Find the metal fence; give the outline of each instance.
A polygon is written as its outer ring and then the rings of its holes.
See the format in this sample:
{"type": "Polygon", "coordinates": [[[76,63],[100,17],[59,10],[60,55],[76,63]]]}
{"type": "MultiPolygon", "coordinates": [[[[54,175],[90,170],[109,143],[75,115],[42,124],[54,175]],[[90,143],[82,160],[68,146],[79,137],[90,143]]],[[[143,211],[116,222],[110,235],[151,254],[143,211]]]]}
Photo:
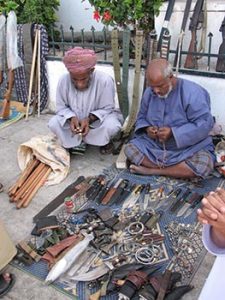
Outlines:
{"type": "Polygon", "coordinates": [[[49,60],[56,59],[61,59],[64,55],[67,50],[73,47],[78,46],[85,48],[89,48],[93,49],[96,53],[100,53],[102,60],[106,62],[110,62],[108,55],[111,48],[111,37],[110,30],[109,32],[105,26],[102,31],[96,31],[94,27],[91,27],[90,31],[86,31],[83,29],[79,32],[74,32],[74,29],[71,25],[68,31],[65,32],[62,24],[59,29],[60,36],[56,38],[56,36],[53,26],[51,29],[51,35],[49,44],[50,46],[50,50],[48,58],[49,60]]]}
{"type": "MultiPolygon", "coordinates": [[[[69,31],[65,31],[62,25],[59,28],[59,34],[56,39],[54,28],[52,27],[49,45],[51,46],[47,60],[61,60],[67,50],[75,46],[79,46],[85,48],[91,48],[97,53],[98,59],[98,63],[112,64],[111,45],[111,32],[105,26],[102,31],[96,31],[94,27],[91,27],[90,31],[86,31],[83,29],[79,32],[74,32],[74,28],[70,25],[69,31]]],[[[153,55],[153,57],[162,57],[168,59],[174,66],[174,70],[176,70],[176,66],[174,62],[176,56],[179,61],[178,69],[179,73],[221,78],[225,78],[225,72],[219,72],[215,71],[215,61],[219,58],[219,53],[211,53],[211,47],[213,36],[211,33],[207,36],[209,40],[208,45],[208,52],[189,52],[181,48],[179,49],[171,49],[169,33],[167,32],[164,38],[162,41],[161,50],[153,55]],[[193,57],[197,57],[198,61],[202,60],[201,66],[196,68],[185,68],[183,62],[186,56],[191,54],[193,57]]],[[[145,68],[147,64],[147,61],[151,60],[148,55],[149,47],[149,39],[152,39],[151,34],[149,34],[143,46],[142,67],[145,68]]],[[[129,65],[133,67],[133,59],[135,47],[132,38],[130,44],[131,52],[130,50],[131,56],[129,65]]],[[[123,37],[122,31],[119,31],[119,46],[122,58],[123,37]]],[[[154,43],[157,42],[157,34],[154,37],[154,43]]],[[[225,61],[225,52],[223,55],[225,61]]],[[[155,49],[157,49],[156,45],[155,49]]]]}

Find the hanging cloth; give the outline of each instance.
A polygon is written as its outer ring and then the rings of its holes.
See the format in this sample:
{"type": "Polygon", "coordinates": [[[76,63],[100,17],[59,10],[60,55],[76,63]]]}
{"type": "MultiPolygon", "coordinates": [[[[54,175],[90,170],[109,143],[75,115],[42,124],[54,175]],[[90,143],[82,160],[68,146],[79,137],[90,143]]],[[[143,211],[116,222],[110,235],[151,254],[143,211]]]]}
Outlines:
{"type": "Polygon", "coordinates": [[[17,40],[17,20],[16,15],[14,11],[10,11],[7,18],[6,35],[6,39],[7,49],[6,54],[7,52],[7,64],[8,70],[13,70],[23,65],[23,63],[21,59],[18,55],[17,40]]]}

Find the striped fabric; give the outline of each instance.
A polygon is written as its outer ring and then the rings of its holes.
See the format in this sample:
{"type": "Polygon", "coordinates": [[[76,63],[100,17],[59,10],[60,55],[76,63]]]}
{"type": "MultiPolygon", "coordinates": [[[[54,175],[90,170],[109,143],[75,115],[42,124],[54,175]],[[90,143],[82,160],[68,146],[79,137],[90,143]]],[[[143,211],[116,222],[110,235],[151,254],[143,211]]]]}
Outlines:
{"type": "MultiPolygon", "coordinates": [[[[192,171],[198,176],[204,178],[208,176],[212,171],[214,167],[214,161],[211,154],[207,151],[203,150],[200,150],[191,157],[185,160],[185,162],[192,171]]],[[[140,165],[144,158],[144,154],[140,152],[138,148],[135,145],[131,144],[127,144],[124,151],[127,157],[132,163],[136,165],[140,165]]]]}
{"type": "Polygon", "coordinates": [[[144,154],[141,152],[140,151],[136,146],[130,143],[125,146],[124,152],[126,156],[130,162],[136,165],[140,165],[144,158],[144,154]]]}
{"type": "MultiPolygon", "coordinates": [[[[36,29],[40,29],[41,41],[41,72],[40,76],[41,80],[41,95],[40,100],[41,98],[40,108],[41,112],[47,106],[48,102],[48,81],[46,64],[46,60],[45,58],[48,53],[49,48],[48,47],[48,37],[46,29],[43,25],[35,24],[32,31],[32,36],[34,37],[36,29]]],[[[23,65],[22,67],[15,69],[15,85],[18,101],[22,102],[26,105],[28,97],[28,91],[29,87],[27,83],[26,76],[25,69],[23,65]]],[[[23,47],[24,43],[23,38],[23,25],[19,24],[17,28],[18,32],[18,53],[22,60],[24,65],[26,64],[26,58],[24,55],[24,51],[23,47]]]]}
{"type": "Polygon", "coordinates": [[[201,177],[204,178],[208,176],[212,171],[214,167],[214,161],[211,154],[207,151],[203,150],[200,150],[191,157],[189,159],[185,160],[186,163],[192,170],[196,175],[201,177]]]}

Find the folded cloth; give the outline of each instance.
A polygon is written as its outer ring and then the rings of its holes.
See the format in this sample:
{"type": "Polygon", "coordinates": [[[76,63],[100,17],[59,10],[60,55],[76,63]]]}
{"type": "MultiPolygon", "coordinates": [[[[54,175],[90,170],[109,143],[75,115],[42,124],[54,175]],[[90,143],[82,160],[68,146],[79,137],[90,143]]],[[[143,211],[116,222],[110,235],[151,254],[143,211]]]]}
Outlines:
{"type": "Polygon", "coordinates": [[[17,153],[19,166],[21,170],[24,170],[29,162],[35,156],[38,160],[51,167],[52,171],[44,185],[50,185],[57,184],[64,180],[67,175],[69,171],[70,163],[70,157],[67,151],[59,144],[54,136],[48,135],[41,135],[32,138],[28,141],[20,145],[17,153]]]}
{"type": "Polygon", "coordinates": [[[13,258],[15,256],[17,251],[15,246],[10,237],[9,236],[8,232],[7,232],[5,227],[1,221],[0,222],[0,270],[4,269],[4,268],[13,258]]]}

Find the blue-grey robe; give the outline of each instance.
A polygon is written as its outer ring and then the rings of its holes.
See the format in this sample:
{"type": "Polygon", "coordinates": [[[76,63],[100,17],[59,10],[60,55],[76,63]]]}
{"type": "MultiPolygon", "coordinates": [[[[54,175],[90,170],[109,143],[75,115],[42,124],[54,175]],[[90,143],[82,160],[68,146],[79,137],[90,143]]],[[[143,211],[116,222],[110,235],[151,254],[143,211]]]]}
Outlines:
{"type": "Polygon", "coordinates": [[[85,90],[80,91],[76,89],[70,77],[69,73],[62,76],[57,87],[57,94],[56,103],[57,115],[50,119],[48,126],[51,130],[59,139],[62,145],[66,148],[70,148],[78,145],[81,143],[81,139],[80,135],[75,135],[71,132],[69,119],[75,115],[80,120],[87,118],[90,113],[96,116],[99,120],[92,124],[93,129],[90,129],[89,133],[82,139],[88,144],[100,146],[107,144],[110,140],[121,128],[123,119],[120,111],[115,108],[115,91],[114,82],[111,76],[101,71],[95,70],[92,75],[89,87],[85,90]]]}
{"type": "Polygon", "coordinates": [[[139,112],[137,118],[135,130],[135,138],[129,142],[134,144],[148,159],[158,165],[161,164],[168,166],[176,164],[190,157],[200,150],[206,150],[213,154],[214,147],[209,133],[215,123],[210,111],[210,98],[208,92],[203,88],[193,82],[183,79],[177,79],[176,85],[166,99],[162,99],[153,93],[152,88],[147,88],[143,96],[139,112]],[[166,127],[170,127],[172,131],[172,136],[164,145],[157,140],[150,139],[144,129],[149,126],[166,127]]]}

